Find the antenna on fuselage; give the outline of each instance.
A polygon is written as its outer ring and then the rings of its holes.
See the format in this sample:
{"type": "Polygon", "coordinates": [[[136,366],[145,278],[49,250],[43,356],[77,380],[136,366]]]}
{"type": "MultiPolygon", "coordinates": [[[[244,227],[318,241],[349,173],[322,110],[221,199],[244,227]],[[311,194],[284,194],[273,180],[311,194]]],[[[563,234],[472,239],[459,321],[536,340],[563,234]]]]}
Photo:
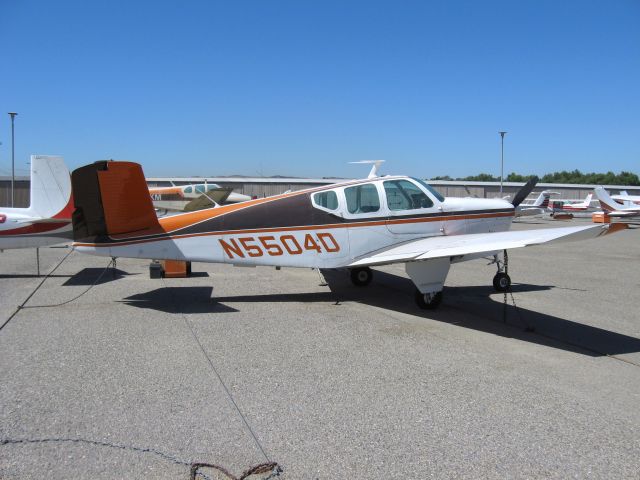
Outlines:
{"type": "Polygon", "coordinates": [[[385,162],[385,160],[363,160],[359,161],[350,162],[348,163],[357,164],[371,164],[373,165],[371,170],[367,178],[369,179],[374,178],[378,176],[378,174],[377,174],[381,164],[385,162]]]}

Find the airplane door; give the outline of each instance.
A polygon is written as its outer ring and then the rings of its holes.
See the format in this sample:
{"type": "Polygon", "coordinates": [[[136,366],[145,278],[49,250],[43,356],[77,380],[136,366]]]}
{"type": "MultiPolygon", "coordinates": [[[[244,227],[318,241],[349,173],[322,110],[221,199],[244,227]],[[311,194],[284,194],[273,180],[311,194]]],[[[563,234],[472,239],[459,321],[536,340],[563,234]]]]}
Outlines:
{"type": "Polygon", "coordinates": [[[443,228],[442,215],[442,208],[439,203],[422,190],[418,185],[406,179],[396,179],[383,182],[388,211],[386,226],[389,232],[396,235],[437,235],[441,233],[443,228]]]}
{"type": "Polygon", "coordinates": [[[382,202],[382,188],[380,182],[370,182],[344,188],[343,192],[345,199],[345,209],[343,213],[345,220],[349,225],[348,229],[350,252],[350,257],[355,258],[387,246],[392,243],[392,237],[385,226],[387,211],[382,202]]]}

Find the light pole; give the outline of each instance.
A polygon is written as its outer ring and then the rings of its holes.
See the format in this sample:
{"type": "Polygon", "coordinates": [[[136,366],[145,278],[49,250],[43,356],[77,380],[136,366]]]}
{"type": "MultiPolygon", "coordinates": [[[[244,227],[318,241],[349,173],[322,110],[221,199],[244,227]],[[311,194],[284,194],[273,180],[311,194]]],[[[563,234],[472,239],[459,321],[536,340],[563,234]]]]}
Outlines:
{"type": "Polygon", "coordinates": [[[503,188],[503,181],[504,159],[504,137],[507,132],[505,131],[498,131],[501,136],[501,166],[500,187],[500,193],[502,196],[503,188]]]}
{"type": "Polygon", "coordinates": [[[12,169],[11,192],[11,207],[14,207],[15,197],[14,189],[15,177],[15,159],[14,136],[14,120],[17,113],[15,112],[11,112],[7,113],[11,116],[11,124],[12,156],[12,169]]]}

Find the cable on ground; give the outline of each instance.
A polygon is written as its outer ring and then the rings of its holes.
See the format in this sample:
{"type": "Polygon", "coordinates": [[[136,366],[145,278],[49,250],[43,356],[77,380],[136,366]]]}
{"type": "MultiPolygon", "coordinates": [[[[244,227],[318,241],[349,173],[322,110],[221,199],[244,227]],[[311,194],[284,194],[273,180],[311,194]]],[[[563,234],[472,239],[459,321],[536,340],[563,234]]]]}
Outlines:
{"type": "Polygon", "coordinates": [[[35,288],[27,297],[16,309],[9,317],[0,327],[0,331],[10,322],[32,297],[40,288],[44,283],[64,262],[73,252],[75,250],[70,250],[58,263],[40,282],[35,288]]]}
{"type": "MultiPolygon", "coordinates": [[[[184,313],[177,309],[176,310],[182,317],[192,334],[196,343],[210,366],[212,371],[222,386],[230,401],[241,418],[256,445],[268,463],[272,463],[271,462],[260,442],[232,395],[215,366],[209,355],[206,352],[187,317],[184,313]]],[[[163,283],[166,289],[167,285],[163,277],[163,283]]],[[[174,300],[173,305],[177,304],[174,300]]]]}
{"type": "Polygon", "coordinates": [[[281,467],[277,463],[273,462],[256,465],[246,470],[239,476],[235,476],[223,467],[215,464],[185,461],[174,456],[152,448],[146,448],[113,443],[81,438],[55,438],[21,439],[0,439],[0,445],[40,444],[49,443],[59,444],[60,443],[68,443],[85,444],[93,446],[110,448],[141,453],[147,453],[155,455],[174,464],[181,466],[190,467],[190,480],[196,480],[199,476],[206,479],[210,479],[207,475],[200,471],[201,468],[210,468],[216,470],[224,475],[230,480],[244,480],[252,475],[265,474],[270,474],[263,480],[269,480],[279,476],[282,471],[281,467]]]}
{"type": "Polygon", "coordinates": [[[110,261],[93,283],[87,287],[84,291],[72,298],[63,302],[55,304],[40,305],[24,306],[25,301],[22,306],[18,307],[20,309],[39,308],[43,308],[56,307],[63,306],[72,302],[76,300],[81,297],[87,293],[94,287],[95,287],[103,276],[109,269],[113,265],[114,269],[116,264],[116,259],[112,258],[110,261]]]}

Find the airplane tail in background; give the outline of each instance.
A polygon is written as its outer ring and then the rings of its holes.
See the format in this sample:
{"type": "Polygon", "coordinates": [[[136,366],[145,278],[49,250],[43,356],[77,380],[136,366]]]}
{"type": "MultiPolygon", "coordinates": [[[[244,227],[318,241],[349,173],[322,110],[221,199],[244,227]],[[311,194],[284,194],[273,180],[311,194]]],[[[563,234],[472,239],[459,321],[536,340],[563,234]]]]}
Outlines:
{"type": "Polygon", "coordinates": [[[132,234],[146,234],[161,231],[141,166],[137,163],[126,162],[99,161],[75,170],[72,175],[75,209],[73,216],[73,231],[74,241],[84,241],[90,239],[96,243],[107,240],[105,237],[132,234]]]}
{"type": "Polygon", "coordinates": [[[589,208],[592,200],[593,194],[591,193],[589,193],[581,206],[584,206],[585,208],[589,208]]]}
{"type": "Polygon", "coordinates": [[[31,155],[31,164],[30,201],[29,214],[37,218],[48,219],[70,219],[73,208],[71,198],[71,182],[70,173],[64,162],[63,157],[57,156],[31,155]]]}
{"type": "Polygon", "coordinates": [[[550,196],[553,194],[558,194],[555,192],[551,192],[547,190],[543,190],[539,195],[535,201],[532,206],[543,208],[547,208],[549,204],[550,200],[550,196]]]}
{"type": "Polygon", "coordinates": [[[596,196],[600,203],[601,207],[605,212],[609,212],[622,210],[625,208],[610,197],[608,193],[603,187],[599,186],[594,189],[596,196]]]}
{"type": "Polygon", "coordinates": [[[540,195],[543,195],[543,198],[539,206],[542,208],[547,208],[549,204],[550,199],[550,195],[548,192],[544,192],[540,195]]]}

